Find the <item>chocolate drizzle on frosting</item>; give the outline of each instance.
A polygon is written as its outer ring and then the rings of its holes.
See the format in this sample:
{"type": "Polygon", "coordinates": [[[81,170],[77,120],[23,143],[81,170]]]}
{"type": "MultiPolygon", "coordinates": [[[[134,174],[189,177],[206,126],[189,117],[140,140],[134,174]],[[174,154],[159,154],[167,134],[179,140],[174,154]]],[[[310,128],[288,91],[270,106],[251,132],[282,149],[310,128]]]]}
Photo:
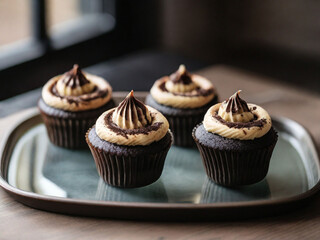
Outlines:
{"type": "Polygon", "coordinates": [[[182,84],[187,85],[192,83],[192,78],[189,72],[187,71],[185,66],[181,64],[176,72],[170,75],[169,79],[175,84],[179,83],[182,84]]]}
{"type": "Polygon", "coordinates": [[[220,109],[219,107],[218,115],[223,119],[228,122],[240,122],[244,123],[252,121],[254,118],[254,116],[247,104],[244,100],[239,97],[240,90],[233,95],[221,104],[220,109]]]}
{"type": "Polygon", "coordinates": [[[57,84],[55,83],[56,84],[52,85],[51,90],[50,90],[53,95],[60,98],[61,99],[66,99],[69,104],[73,104],[73,103],[77,105],[80,103],[85,104],[87,104],[91,101],[99,98],[103,98],[107,96],[108,95],[108,91],[107,89],[104,91],[100,90],[96,87],[94,88],[92,93],[90,95],[76,96],[61,96],[56,87],[57,84]]]}
{"type": "Polygon", "coordinates": [[[55,88],[56,88],[56,92],[61,96],[67,96],[69,97],[74,96],[78,96],[93,92],[95,89],[95,85],[89,81],[86,77],[82,72],[77,64],[75,64],[72,70],[63,74],[57,82],[55,88]]]}
{"type": "Polygon", "coordinates": [[[118,106],[103,113],[96,121],[96,132],[99,137],[104,140],[119,145],[135,146],[139,145],[143,146],[151,144],[152,142],[156,142],[163,138],[167,133],[169,128],[169,124],[166,118],[158,111],[146,105],[134,97],[133,90],[126,97],[118,106]]]}
{"type": "Polygon", "coordinates": [[[257,105],[251,103],[247,103],[239,97],[240,90],[228,99],[222,103],[215,104],[208,110],[204,118],[203,125],[207,131],[221,136],[227,138],[243,140],[252,140],[264,136],[270,129],[272,125],[271,119],[268,113],[261,107],[257,105]]]}
{"type": "Polygon", "coordinates": [[[219,121],[221,123],[229,127],[230,128],[238,128],[236,129],[246,128],[250,129],[252,127],[257,127],[261,128],[267,123],[266,119],[263,119],[257,120],[257,117],[255,117],[253,121],[247,122],[229,122],[225,120],[217,114],[216,113],[213,117],[219,121]]]}
{"type": "Polygon", "coordinates": [[[152,87],[150,92],[153,98],[159,103],[163,105],[172,107],[177,108],[181,108],[185,109],[202,107],[211,101],[215,96],[215,90],[213,84],[206,78],[196,74],[192,74],[188,73],[184,65],[180,65],[179,70],[169,76],[165,76],[157,80],[152,87]]]}
{"type": "Polygon", "coordinates": [[[130,129],[125,129],[118,126],[113,120],[113,115],[115,112],[115,110],[111,111],[106,115],[104,120],[107,127],[112,131],[118,135],[120,135],[126,138],[128,138],[128,135],[132,135],[141,134],[147,135],[149,132],[153,131],[157,131],[163,123],[161,122],[157,122],[151,125],[146,126],[142,128],[130,129]]]}
{"type": "Polygon", "coordinates": [[[184,65],[180,65],[179,69],[174,73],[170,75],[164,85],[165,91],[169,92],[175,95],[186,94],[192,94],[196,93],[197,89],[199,89],[199,87],[193,80],[193,79],[192,75],[188,73],[184,65]]]}
{"type": "Polygon", "coordinates": [[[131,91],[127,96],[119,105],[115,110],[112,118],[114,123],[118,126],[123,129],[136,129],[144,127],[151,124],[152,120],[151,114],[150,113],[146,106],[140,101],[134,97],[133,91],[131,91]]]}
{"type": "MultiPolygon", "coordinates": [[[[210,95],[214,93],[214,89],[212,88],[207,89],[203,89],[198,87],[192,92],[184,92],[180,93],[176,92],[172,92],[170,93],[176,96],[178,96],[193,97],[206,96],[210,95]]],[[[160,84],[159,87],[163,92],[169,92],[167,88],[166,87],[166,82],[164,82],[160,84]]]]}
{"type": "Polygon", "coordinates": [[[239,90],[227,100],[226,101],[226,112],[239,113],[246,112],[250,112],[250,111],[247,104],[244,100],[240,98],[239,93],[242,91],[240,90],[239,90]]]}
{"type": "Polygon", "coordinates": [[[89,81],[82,72],[81,70],[77,64],[75,64],[72,69],[64,74],[63,75],[60,80],[61,82],[65,84],[65,86],[69,87],[73,89],[80,87],[86,84],[91,83],[89,81]]]}
{"type": "Polygon", "coordinates": [[[78,65],[74,65],[73,69],[65,74],[56,76],[50,79],[45,85],[42,90],[42,97],[46,104],[50,106],[55,108],[73,112],[85,111],[95,109],[100,107],[105,104],[111,99],[112,93],[112,89],[108,82],[104,79],[98,76],[88,73],[81,71],[78,65]]]}

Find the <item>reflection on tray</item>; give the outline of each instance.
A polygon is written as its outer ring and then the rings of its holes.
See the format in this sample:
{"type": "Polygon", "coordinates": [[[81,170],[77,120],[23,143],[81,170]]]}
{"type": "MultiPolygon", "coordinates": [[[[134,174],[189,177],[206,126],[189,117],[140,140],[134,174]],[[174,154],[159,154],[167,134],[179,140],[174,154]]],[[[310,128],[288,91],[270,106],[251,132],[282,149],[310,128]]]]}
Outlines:
{"type": "Polygon", "coordinates": [[[27,134],[22,137],[21,138],[13,152],[11,162],[10,160],[9,174],[9,178],[8,180],[10,184],[19,188],[23,190],[28,191],[35,192],[44,195],[48,195],[62,197],[67,197],[67,192],[65,191],[56,184],[45,177],[43,173],[43,169],[45,162],[47,151],[48,146],[47,142],[48,142],[46,135],[38,134],[38,129],[34,128],[27,134]]]}
{"type": "Polygon", "coordinates": [[[79,198],[94,199],[96,186],[98,185],[99,177],[93,160],[91,154],[89,150],[71,150],[58,147],[48,142],[47,152],[45,158],[45,163],[42,170],[45,177],[53,182],[67,192],[67,197],[72,198],[79,198]]]}
{"type": "Polygon", "coordinates": [[[216,184],[207,177],[206,177],[205,181],[202,187],[200,202],[201,203],[227,202],[232,202],[249,201],[262,199],[266,199],[270,197],[270,191],[268,183],[266,179],[265,179],[258,183],[252,185],[230,188],[224,187],[216,184]]]}
{"type": "MultiPolygon", "coordinates": [[[[162,175],[158,181],[146,187],[134,189],[120,189],[108,186],[99,178],[93,158],[89,150],[69,150],[54,146],[49,142],[44,125],[40,124],[32,127],[16,142],[9,162],[8,173],[8,183],[15,187],[32,193],[75,199],[110,201],[137,202],[187,203],[194,203],[237,202],[273,199],[297,195],[309,189],[310,184],[301,156],[290,139],[279,130],[279,140],[271,160],[269,172],[265,180],[253,185],[237,188],[226,188],[215,184],[208,179],[204,171],[199,152],[195,149],[188,149],[172,146],[168,153],[162,175]]],[[[309,173],[309,178],[313,176],[309,173]]]]}
{"type": "Polygon", "coordinates": [[[161,180],[159,180],[152,184],[144,187],[128,189],[118,188],[113,187],[106,184],[100,177],[99,183],[97,188],[96,197],[97,200],[110,201],[133,202],[168,202],[168,198],[163,184],[161,180]]]}

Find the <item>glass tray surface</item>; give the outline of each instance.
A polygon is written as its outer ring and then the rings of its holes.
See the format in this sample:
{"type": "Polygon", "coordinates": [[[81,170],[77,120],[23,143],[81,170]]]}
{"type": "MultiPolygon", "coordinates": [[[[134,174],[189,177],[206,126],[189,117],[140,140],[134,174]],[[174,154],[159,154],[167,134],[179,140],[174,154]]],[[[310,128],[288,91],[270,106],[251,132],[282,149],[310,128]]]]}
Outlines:
{"type": "Polygon", "coordinates": [[[274,151],[266,179],[256,184],[235,188],[228,188],[217,185],[206,177],[198,150],[172,146],[167,156],[163,173],[159,180],[148,186],[140,188],[130,189],[115,188],[105,184],[98,175],[93,158],[89,150],[69,150],[55,146],[49,142],[44,125],[40,124],[28,130],[18,141],[12,155],[8,171],[8,182],[13,186],[20,189],[38,194],[69,198],[92,200],[132,202],[192,203],[196,204],[201,203],[250,201],[262,199],[273,199],[297,195],[306,191],[313,185],[308,182],[307,175],[301,157],[295,148],[290,142],[290,137],[279,132],[279,139],[274,151]]]}
{"type": "Polygon", "coordinates": [[[320,170],[318,156],[311,137],[303,127],[290,119],[282,118],[273,118],[273,125],[279,134],[279,138],[272,156],[269,171],[266,178],[260,182],[252,185],[233,188],[219,186],[207,178],[201,161],[200,154],[196,148],[185,148],[172,146],[168,153],[162,175],[155,183],[141,188],[125,189],[112,187],[104,183],[99,176],[92,156],[89,150],[70,150],[57,147],[50,143],[40,116],[38,112],[34,112],[25,116],[9,130],[2,142],[0,164],[1,168],[0,185],[12,196],[19,201],[31,207],[54,212],[87,216],[106,217],[125,219],[156,220],[190,220],[235,219],[259,216],[274,215],[294,208],[315,194],[319,189],[320,170]]]}

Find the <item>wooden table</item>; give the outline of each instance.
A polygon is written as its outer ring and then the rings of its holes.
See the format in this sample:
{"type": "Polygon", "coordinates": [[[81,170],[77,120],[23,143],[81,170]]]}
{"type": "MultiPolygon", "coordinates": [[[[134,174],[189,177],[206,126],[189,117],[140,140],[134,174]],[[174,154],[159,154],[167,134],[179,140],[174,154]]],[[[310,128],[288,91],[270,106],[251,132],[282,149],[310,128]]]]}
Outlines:
{"type": "MultiPolygon", "coordinates": [[[[1,188],[0,193],[0,239],[164,239],[274,239],[320,239],[320,194],[316,195],[311,203],[303,208],[285,215],[274,217],[249,220],[238,222],[218,222],[184,223],[144,222],[109,220],[68,216],[50,213],[32,209],[14,201],[1,188]]],[[[198,72],[213,81],[218,89],[221,101],[230,96],[238,89],[242,89],[242,97],[250,102],[254,102],[265,107],[273,115],[288,117],[297,121],[306,127],[312,134],[318,146],[320,146],[320,96],[313,95],[305,91],[275,82],[275,80],[221,65],[208,68],[198,72]]],[[[18,115],[1,120],[1,125],[6,122],[14,120],[18,115]]]]}

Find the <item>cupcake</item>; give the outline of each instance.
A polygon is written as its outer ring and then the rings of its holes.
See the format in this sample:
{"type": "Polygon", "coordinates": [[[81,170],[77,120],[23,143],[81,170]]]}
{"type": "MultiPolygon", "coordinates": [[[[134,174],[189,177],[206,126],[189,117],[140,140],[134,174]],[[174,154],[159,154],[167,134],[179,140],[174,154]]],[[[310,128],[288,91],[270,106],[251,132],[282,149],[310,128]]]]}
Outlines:
{"type": "Polygon", "coordinates": [[[180,146],[188,147],[189,146],[194,146],[194,144],[191,133],[194,126],[202,121],[204,115],[210,106],[217,103],[217,96],[214,88],[211,82],[202,76],[188,73],[184,65],[180,65],[179,70],[169,76],[165,76],[155,82],[149,94],[146,99],[146,104],[158,110],[169,120],[170,128],[174,136],[174,144],[180,146]]]}
{"type": "Polygon", "coordinates": [[[206,114],[202,123],[195,127],[192,134],[199,150],[207,174],[209,178],[218,184],[228,186],[235,186],[252,184],[258,182],[264,178],[268,171],[270,159],[274,148],[278,138],[277,134],[272,126],[272,122],[268,112],[256,104],[248,104],[239,97],[240,90],[224,102],[216,104],[209,109],[206,114]]]}
{"type": "Polygon", "coordinates": [[[92,153],[99,174],[104,181],[110,185],[118,187],[129,188],[145,186],[152,183],[158,179],[162,172],[167,153],[172,143],[172,137],[167,120],[160,112],[144,104],[134,97],[132,90],[125,99],[117,107],[103,113],[97,120],[95,125],[86,133],[86,140],[92,153]]]}
{"type": "Polygon", "coordinates": [[[50,141],[57,146],[74,149],[79,148],[86,148],[85,136],[86,132],[95,122],[98,117],[105,111],[115,106],[114,102],[111,98],[112,92],[112,88],[103,78],[90,74],[82,72],[78,65],[74,65],[73,69],[66,73],[52,78],[45,85],[42,90],[42,96],[38,103],[38,107],[42,116],[50,141]]]}

